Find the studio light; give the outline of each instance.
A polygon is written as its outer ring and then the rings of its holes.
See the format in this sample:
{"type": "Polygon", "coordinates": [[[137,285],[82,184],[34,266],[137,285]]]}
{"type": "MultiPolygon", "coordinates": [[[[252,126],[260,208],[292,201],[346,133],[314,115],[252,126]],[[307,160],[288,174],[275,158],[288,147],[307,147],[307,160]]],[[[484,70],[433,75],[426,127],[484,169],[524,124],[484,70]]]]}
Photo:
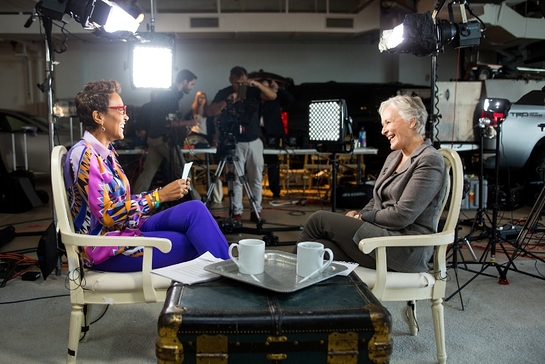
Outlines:
{"type": "Polygon", "coordinates": [[[419,56],[425,56],[430,55],[436,52],[438,44],[435,32],[435,25],[430,12],[425,13],[407,14],[405,17],[404,22],[393,29],[383,31],[379,43],[379,50],[382,52],[386,51],[392,53],[408,53],[419,56]]]}
{"type": "Polygon", "coordinates": [[[482,121],[488,125],[495,127],[500,125],[504,121],[508,115],[511,105],[510,101],[506,99],[498,98],[486,98],[483,102],[483,108],[479,122],[481,122],[481,119],[486,119],[482,121]],[[489,119],[489,122],[485,121],[489,119]]]}
{"type": "Polygon", "coordinates": [[[113,33],[121,31],[125,31],[133,33],[138,29],[139,23],[116,3],[105,0],[44,0],[38,9],[38,13],[52,20],[60,20],[67,24],[70,18],[74,18],[85,29],[98,29],[103,30],[108,33],[113,33]]]}
{"type": "Polygon", "coordinates": [[[452,2],[448,6],[450,20],[445,20],[437,19],[429,12],[423,13],[407,14],[404,19],[403,23],[393,29],[383,31],[379,43],[379,50],[382,52],[386,51],[392,53],[408,53],[419,56],[425,56],[432,55],[443,49],[445,45],[452,43],[455,48],[478,46],[482,36],[482,32],[486,29],[484,24],[475,14],[467,2],[460,5],[461,7],[462,22],[454,22],[452,2]],[[467,21],[465,12],[466,8],[477,20],[467,21]]]}
{"type": "Polygon", "coordinates": [[[149,33],[141,36],[148,39],[141,39],[141,43],[131,43],[129,57],[131,80],[131,85],[133,89],[144,88],[168,88],[172,85],[173,75],[174,51],[175,41],[172,35],[157,33],[149,33]]]}
{"type": "Polygon", "coordinates": [[[351,125],[351,121],[347,114],[347,109],[345,99],[338,99],[336,100],[324,100],[312,101],[309,106],[309,142],[315,144],[318,151],[341,152],[347,152],[352,146],[352,142],[347,147],[346,136],[352,136],[351,125]]]}

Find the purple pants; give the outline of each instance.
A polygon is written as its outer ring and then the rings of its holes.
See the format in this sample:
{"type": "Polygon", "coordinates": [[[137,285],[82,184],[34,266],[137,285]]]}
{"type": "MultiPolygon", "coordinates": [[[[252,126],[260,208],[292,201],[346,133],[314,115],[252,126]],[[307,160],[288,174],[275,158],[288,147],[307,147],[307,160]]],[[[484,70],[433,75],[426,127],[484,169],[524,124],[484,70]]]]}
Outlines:
{"type": "MultiPolygon", "coordinates": [[[[165,254],[154,248],[152,265],[153,269],[191,260],[208,251],[217,258],[228,259],[228,244],[218,225],[202,201],[192,200],[172,207],[151,216],[140,228],[144,236],[167,238],[172,242],[172,250],[165,254]]],[[[142,257],[131,257],[120,254],[94,266],[92,270],[99,270],[117,272],[127,272],[140,271],[142,267],[142,257]]]]}

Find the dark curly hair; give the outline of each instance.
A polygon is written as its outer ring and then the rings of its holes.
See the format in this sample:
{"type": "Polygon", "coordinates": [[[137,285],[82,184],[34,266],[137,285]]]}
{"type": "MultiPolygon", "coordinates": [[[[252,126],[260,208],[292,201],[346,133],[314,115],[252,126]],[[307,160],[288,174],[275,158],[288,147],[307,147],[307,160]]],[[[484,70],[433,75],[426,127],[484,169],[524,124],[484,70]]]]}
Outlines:
{"type": "Polygon", "coordinates": [[[77,115],[85,130],[90,131],[96,130],[99,126],[94,120],[92,114],[94,110],[107,114],[111,93],[121,93],[121,87],[118,81],[114,80],[101,80],[87,83],[84,87],[84,89],[77,94],[75,98],[75,104],[77,112],[77,115]]]}

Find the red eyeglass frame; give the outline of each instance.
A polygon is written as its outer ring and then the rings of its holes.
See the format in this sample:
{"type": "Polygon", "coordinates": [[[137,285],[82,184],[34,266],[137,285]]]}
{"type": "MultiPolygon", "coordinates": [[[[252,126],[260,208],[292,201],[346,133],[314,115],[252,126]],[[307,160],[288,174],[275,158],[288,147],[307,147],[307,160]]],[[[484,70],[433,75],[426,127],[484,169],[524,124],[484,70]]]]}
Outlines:
{"type": "Polygon", "coordinates": [[[117,110],[121,112],[121,111],[125,114],[126,114],[127,106],[125,105],[121,105],[119,106],[108,106],[109,109],[113,109],[117,110]]]}

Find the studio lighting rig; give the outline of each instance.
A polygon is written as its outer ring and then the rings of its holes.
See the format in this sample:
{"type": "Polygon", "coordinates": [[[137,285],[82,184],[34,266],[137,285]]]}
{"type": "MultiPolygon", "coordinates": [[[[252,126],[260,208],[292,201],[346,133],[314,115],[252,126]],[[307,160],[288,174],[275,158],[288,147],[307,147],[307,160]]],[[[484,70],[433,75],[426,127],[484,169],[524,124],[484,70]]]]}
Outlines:
{"type": "Polygon", "coordinates": [[[139,25],[138,21],[124,10],[117,3],[106,0],[44,0],[37,3],[36,8],[37,13],[47,18],[65,23],[69,22],[70,18],[81,24],[84,29],[103,31],[106,33],[114,33],[124,31],[132,33],[136,32],[139,25]]]}
{"type": "Polygon", "coordinates": [[[437,15],[445,4],[446,0],[438,2],[433,13],[427,12],[423,13],[407,14],[402,24],[390,30],[386,30],[382,32],[379,44],[379,49],[381,52],[386,51],[392,53],[408,53],[419,56],[424,56],[433,55],[443,50],[445,45],[452,43],[455,48],[471,47],[480,45],[480,41],[482,37],[482,32],[487,29],[484,24],[477,16],[467,1],[463,0],[458,2],[453,1],[448,4],[449,20],[437,19],[437,15]],[[461,22],[454,22],[453,4],[459,4],[460,10],[461,22]],[[466,11],[476,19],[467,21],[466,11]]]}

